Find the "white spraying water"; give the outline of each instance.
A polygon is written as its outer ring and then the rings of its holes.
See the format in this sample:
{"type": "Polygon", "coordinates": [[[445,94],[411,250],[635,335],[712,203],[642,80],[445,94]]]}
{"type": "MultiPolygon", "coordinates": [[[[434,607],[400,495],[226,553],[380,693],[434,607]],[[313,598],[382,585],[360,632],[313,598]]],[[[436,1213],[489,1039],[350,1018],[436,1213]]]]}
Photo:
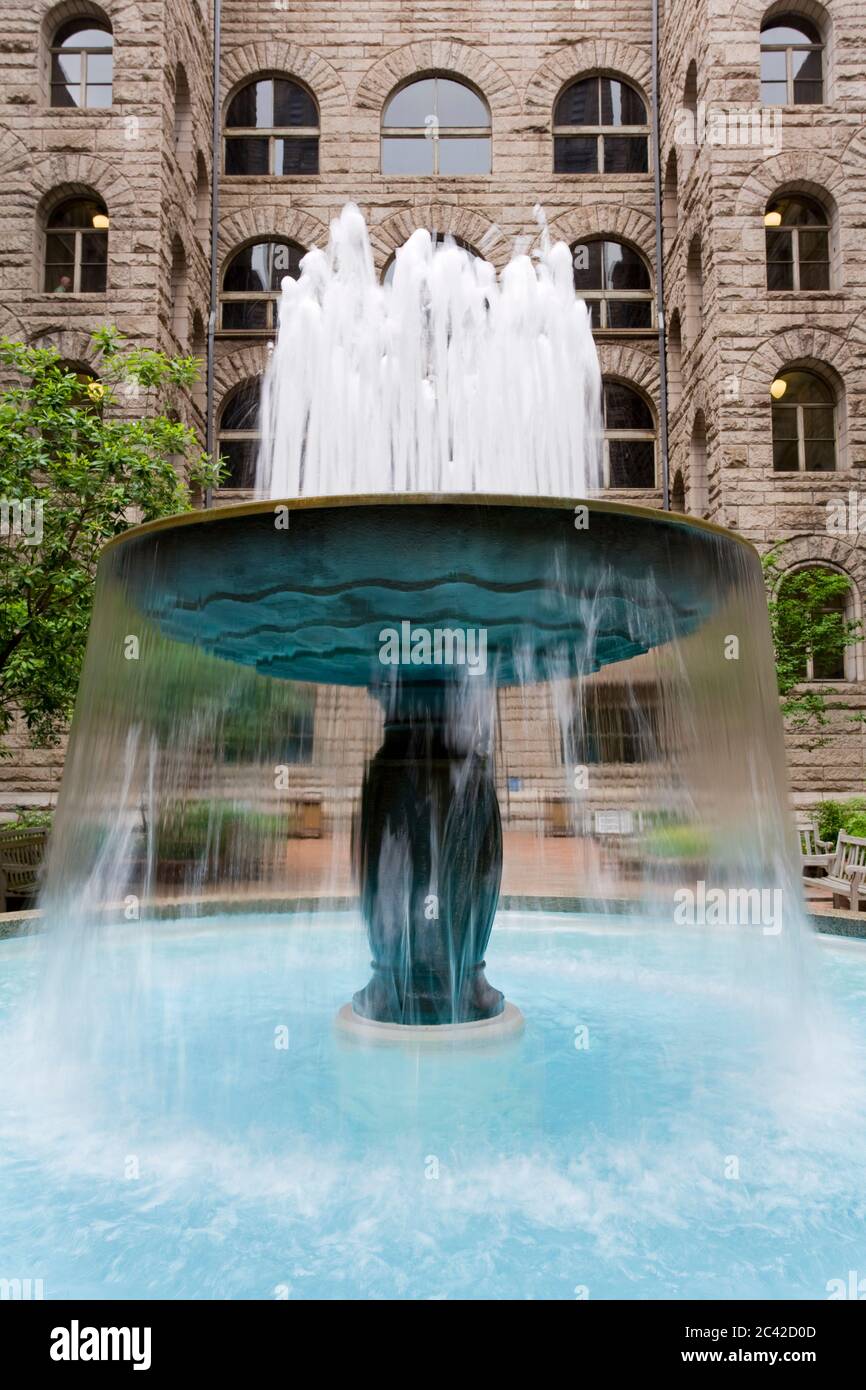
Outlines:
{"type": "Polygon", "coordinates": [[[493,266],[449,241],[436,247],[429,232],[418,229],[398,253],[391,283],[381,285],[376,277],[366,224],[358,208],[348,204],[331,225],[329,248],[311,250],[302,261],[300,279],[283,279],[277,340],[265,378],[262,397],[262,442],[257,471],[256,491],[272,497],[448,492],[583,497],[601,486],[601,376],[586,305],[575,296],[570,250],[564,243],[551,244],[545,230],[537,256],[516,255],[497,280],[493,266]]]}

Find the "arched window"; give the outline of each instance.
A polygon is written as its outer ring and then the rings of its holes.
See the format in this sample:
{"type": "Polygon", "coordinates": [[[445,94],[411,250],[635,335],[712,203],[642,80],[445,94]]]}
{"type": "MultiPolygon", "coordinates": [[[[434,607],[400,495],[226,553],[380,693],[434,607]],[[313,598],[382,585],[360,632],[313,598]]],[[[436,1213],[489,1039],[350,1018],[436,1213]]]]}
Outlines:
{"type": "Polygon", "coordinates": [[[187,343],[189,331],[189,313],[187,260],[183,245],[179,237],[174,236],[171,247],[170,296],[171,326],[174,337],[182,345],[187,343]]]}
{"type": "Polygon", "coordinates": [[[684,81],[683,96],[683,106],[693,116],[697,116],[698,102],[698,74],[696,60],[690,60],[684,81]]]}
{"type": "Polygon", "coordinates": [[[178,64],[175,73],[174,90],[174,139],[176,156],[181,169],[185,173],[190,169],[193,152],[193,125],[191,95],[186,72],[182,64],[178,64]]]}
{"type": "Polygon", "coordinates": [[[64,23],[56,32],[51,46],[50,103],[52,107],[83,107],[106,108],[112,105],[113,60],[113,38],[111,28],[107,23],[87,18],[81,18],[64,23]]]}
{"type": "Polygon", "coordinates": [[[489,110],[483,98],[465,82],[444,76],[433,76],[416,80],[400,88],[385,104],[382,119],[381,144],[381,172],[388,175],[432,175],[451,176],[486,175],[491,172],[491,120],[489,110]]]}
{"type": "Polygon", "coordinates": [[[811,565],[800,568],[782,578],[776,605],[777,641],[798,678],[803,681],[845,680],[855,678],[852,642],[855,621],[851,585],[846,576],[828,567],[811,565]]]}
{"type": "Polygon", "coordinates": [[[637,92],[622,80],[604,76],[591,76],[572,83],[559,95],[554,114],[554,172],[570,174],[615,173],[646,173],[648,169],[648,123],[646,106],[637,92]]]}
{"type": "Polygon", "coordinates": [[[73,376],[76,384],[70,402],[72,406],[94,415],[102,415],[104,400],[104,389],[97,376],[90,367],[82,363],[62,359],[56,364],[60,370],[73,376]]]}
{"type": "Polygon", "coordinates": [[[702,411],[698,411],[695,416],[690,444],[689,463],[689,510],[694,516],[703,517],[709,508],[709,498],[706,427],[705,418],[702,411]]]}
{"type": "Polygon", "coordinates": [[[259,425],[260,379],[254,378],[239,385],[227,396],[220,413],[218,432],[218,453],[226,460],[227,472],[221,484],[222,488],[249,489],[255,486],[256,462],[260,440],[259,425]]]}
{"type": "Polygon", "coordinates": [[[318,110],[312,95],[295,81],[273,77],[253,80],[238,91],[229,103],[225,123],[225,174],[232,175],[275,176],[318,174],[319,125],[318,110]]]}
{"type": "Polygon", "coordinates": [[[646,401],[632,388],[617,381],[605,380],[603,388],[604,434],[604,486],[608,488],[630,488],[653,489],[656,485],[655,450],[655,427],[652,413],[646,401]]]}
{"type": "MultiPolygon", "coordinates": [[[[429,234],[434,247],[450,244],[455,245],[475,257],[479,257],[480,253],[464,239],[449,233],[434,231],[429,234]]],[[[397,254],[395,251],[389,259],[382,275],[382,283],[386,285],[391,284],[395,275],[397,254]]]]}
{"type": "Polygon", "coordinates": [[[819,32],[813,23],[794,13],[775,16],[763,24],[761,34],[761,101],[766,106],[818,104],[824,101],[823,80],[823,43],[819,32]]]}
{"type": "Polygon", "coordinates": [[[683,382],[682,377],[682,332],[679,312],[674,309],[667,324],[667,335],[668,399],[671,413],[679,407],[682,397],[683,382]]]}
{"type": "Polygon", "coordinates": [[[190,389],[191,398],[196,408],[203,413],[205,408],[206,400],[206,361],[207,339],[203,316],[199,311],[195,310],[193,314],[190,353],[198,362],[199,369],[197,379],[190,389]]]}
{"type": "Polygon", "coordinates": [[[800,194],[771,199],[764,216],[767,266],[767,288],[772,291],[826,290],[830,288],[830,230],[827,212],[814,200],[800,194]]]}
{"type": "Polygon", "coordinates": [[[590,310],[593,329],[607,331],[631,331],[651,328],[653,320],[653,295],[649,269],[640,253],[620,241],[597,239],[575,243],[571,248],[576,293],[585,300],[590,310]]]}
{"type": "Polygon", "coordinates": [[[704,303],[703,284],[703,264],[700,238],[696,235],[692,239],[688,251],[686,267],[685,320],[687,346],[692,347],[700,333],[702,324],[704,303]]]}
{"type": "Polygon", "coordinates": [[[774,380],[770,389],[772,404],[773,466],[776,471],[833,471],[836,467],[836,415],[834,395],[826,383],[811,371],[797,369],[785,371],[774,380]]]}
{"type": "Polygon", "coordinates": [[[663,196],[663,228],[666,241],[670,244],[675,239],[679,220],[678,165],[676,151],[672,149],[669,155],[665,172],[663,196]]]}
{"type": "Polygon", "coordinates": [[[206,160],[203,154],[199,149],[196,160],[195,219],[195,227],[196,235],[203,244],[207,244],[210,228],[211,201],[209,180],[206,160]]]}
{"type": "Polygon", "coordinates": [[[261,240],[248,245],[233,255],[224,269],[220,309],[220,331],[227,333],[256,334],[273,334],[277,327],[277,310],[282,278],[288,276],[296,280],[300,273],[300,262],[305,253],[303,248],[288,240],[261,240]]]}
{"type": "Polygon", "coordinates": [[[108,244],[109,219],[105,203],[95,198],[77,198],[64,201],[55,208],[48,218],[45,237],[44,290],[57,294],[76,293],[105,293],[107,284],[108,244]]]}
{"type": "Polygon", "coordinates": [[[671,510],[678,513],[685,513],[685,490],[682,472],[678,469],[674,476],[671,488],[670,500],[671,510]]]}

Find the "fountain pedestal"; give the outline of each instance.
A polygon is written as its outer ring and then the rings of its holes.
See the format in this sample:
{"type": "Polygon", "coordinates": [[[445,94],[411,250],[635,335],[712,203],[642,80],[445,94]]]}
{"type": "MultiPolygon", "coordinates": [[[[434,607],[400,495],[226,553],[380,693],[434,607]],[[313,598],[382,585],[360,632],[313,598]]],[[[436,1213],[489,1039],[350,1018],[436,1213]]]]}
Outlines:
{"type": "Polygon", "coordinates": [[[362,1018],[379,1023],[421,1026],[477,1023],[502,1014],[505,997],[486,981],[484,956],[498,901],[502,867],[502,832],[491,761],[458,716],[459,702],[450,708],[446,688],[403,685],[389,690],[384,742],[367,769],[355,839],[362,909],[373,957],[372,980],[354,996],[354,1012],[362,1018]]]}

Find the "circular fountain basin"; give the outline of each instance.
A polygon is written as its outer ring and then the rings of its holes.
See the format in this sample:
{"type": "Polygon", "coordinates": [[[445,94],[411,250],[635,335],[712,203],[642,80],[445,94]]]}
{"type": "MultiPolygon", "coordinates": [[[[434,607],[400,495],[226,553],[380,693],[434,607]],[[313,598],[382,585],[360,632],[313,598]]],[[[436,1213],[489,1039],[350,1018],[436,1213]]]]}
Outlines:
{"type": "Polygon", "coordinates": [[[0,1002],[0,1147],[3,1187],[0,1238],[6,1276],[44,1280],[44,1298],[507,1299],[821,1299],[861,1261],[866,1180],[866,944],[804,942],[807,989],[793,995],[782,967],[783,944],[745,931],[655,930],[644,923],[502,913],[492,940],[490,968],[525,1015],[526,1031],[507,1047],[361,1048],[343,1042],[332,1021],[367,960],[360,924],[351,913],[304,917],[230,917],[97,932],[82,993],[65,983],[67,1018],[53,1016],[37,991],[47,938],[0,942],[4,986],[0,1002]]]}

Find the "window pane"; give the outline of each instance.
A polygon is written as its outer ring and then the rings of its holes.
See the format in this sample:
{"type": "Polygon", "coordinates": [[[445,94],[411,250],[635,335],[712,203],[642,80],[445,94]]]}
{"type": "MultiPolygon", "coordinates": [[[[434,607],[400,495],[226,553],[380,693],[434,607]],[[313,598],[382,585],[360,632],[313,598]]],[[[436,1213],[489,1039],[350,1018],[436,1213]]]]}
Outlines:
{"type": "Polygon", "coordinates": [[[816,376],[810,372],[794,371],[784,372],[784,378],[787,383],[785,398],[786,403],[832,403],[833,397],[828,387],[816,376]]]}
{"type": "Polygon", "coordinates": [[[763,81],[772,82],[785,82],[787,73],[787,60],[785,52],[763,52],[761,55],[760,74],[763,81]]]}
{"type": "Polygon", "coordinates": [[[607,300],[607,327],[611,329],[642,329],[651,328],[652,322],[651,303],[647,301],[615,301],[607,300]]]}
{"type": "Polygon", "coordinates": [[[599,124],[599,78],[589,78],[573,84],[564,91],[557,102],[554,118],[554,124],[575,126],[599,124]]]}
{"type": "Polygon", "coordinates": [[[792,198],[785,200],[780,200],[777,206],[782,216],[783,225],[788,226],[796,225],[801,226],[808,225],[826,227],[828,220],[827,214],[819,205],[808,200],[800,198],[792,198]]]}
{"type": "Polygon", "coordinates": [[[598,173],[598,141],[596,136],[570,136],[568,137],[556,137],[554,141],[554,172],[570,174],[598,173]]]}
{"type": "Polygon", "coordinates": [[[237,389],[222,411],[220,422],[220,430],[225,432],[240,431],[255,431],[258,427],[259,399],[259,385],[257,381],[237,389]]]}
{"type": "Polygon", "coordinates": [[[255,487],[256,459],[258,451],[258,440],[220,440],[219,453],[226,458],[227,472],[221,483],[221,487],[242,489],[255,487]]]}
{"type": "Polygon", "coordinates": [[[296,83],[279,79],[274,82],[273,123],[276,128],[299,126],[313,127],[318,125],[318,116],[314,102],[309,94],[296,83]]]}
{"type": "Polygon", "coordinates": [[[227,137],[225,144],[225,171],[227,175],[265,175],[269,173],[269,141],[267,137],[227,137]]]}
{"type": "Polygon", "coordinates": [[[794,85],[794,104],[823,104],[823,88],[821,82],[795,80],[794,85]]]}
{"type": "Polygon", "coordinates": [[[232,100],[227,113],[226,122],[227,127],[242,128],[271,128],[273,124],[273,82],[268,80],[250,83],[239,92],[232,100]]]}
{"type": "Polygon", "coordinates": [[[110,84],[112,80],[113,68],[113,59],[111,53],[105,54],[92,54],[88,55],[86,75],[88,84],[110,84]]]}
{"type": "Polygon", "coordinates": [[[603,253],[604,243],[598,240],[586,243],[578,243],[572,249],[575,288],[578,294],[584,291],[603,289],[603,253]]]}
{"type": "Polygon", "coordinates": [[[393,137],[382,137],[382,174],[405,175],[433,175],[433,141],[422,137],[397,138],[393,137]]]}
{"type": "Polygon", "coordinates": [[[800,288],[805,291],[813,291],[828,290],[830,286],[830,269],[828,263],[819,261],[811,262],[801,262],[799,268],[800,288]]]}
{"type": "Polygon", "coordinates": [[[614,488],[651,488],[655,487],[654,445],[653,441],[638,441],[610,440],[608,444],[610,467],[609,487],[614,488]]]}
{"type": "Polygon", "coordinates": [[[484,103],[474,91],[464,84],[448,79],[441,78],[436,80],[436,114],[442,126],[470,127],[474,126],[487,127],[490,123],[489,116],[484,103]]]}
{"type": "Polygon", "coordinates": [[[604,173],[646,173],[648,169],[648,142],[646,137],[604,136],[604,173]]]}
{"type": "Polygon", "coordinates": [[[808,471],[834,471],[836,466],[835,453],[835,443],[829,440],[823,441],[807,440],[805,444],[805,466],[808,471]]]}
{"type": "Polygon", "coordinates": [[[783,106],[787,104],[787,86],[785,82],[761,82],[761,100],[763,105],[774,106],[783,106]]]}
{"type": "Polygon", "coordinates": [[[838,641],[828,640],[828,650],[813,652],[813,679],[823,679],[840,680],[845,678],[844,644],[840,636],[838,641]]]}
{"type": "Polygon", "coordinates": [[[767,261],[767,288],[771,291],[782,291],[789,292],[794,290],[794,282],[793,261],[767,261]]]}
{"type": "Polygon", "coordinates": [[[102,293],[106,290],[107,278],[107,268],[105,264],[93,264],[89,265],[82,265],[80,276],[80,290],[85,293],[102,293]]]}
{"type": "Polygon", "coordinates": [[[797,411],[788,407],[773,405],[772,410],[772,432],[774,440],[797,440],[797,411]]]}
{"type": "Polygon", "coordinates": [[[55,36],[54,45],[58,47],[85,48],[102,48],[111,47],[113,43],[112,35],[108,32],[93,25],[88,25],[78,20],[74,20],[63,26],[55,36]]]}
{"type": "Polygon", "coordinates": [[[397,93],[387,105],[383,118],[383,127],[424,127],[426,117],[435,115],[435,91],[433,79],[425,79],[410,84],[397,93]]]}
{"type": "Polygon", "coordinates": [[[649,274],[641,257],[631,248],[619,242],[607,241],[604,245],[605,288],[609,289],[650,290],[649,274]]]}
{"type": "Polygon", "coordinates": [[[61,204],[52,213],[49,220],[49,228],[91,228],[94,215],[106,213],[104,205],[94,200],[74,199],[61,204]]]}
{"type": "Polygon", "coordinates": [[[800,231],[799,236],[799,253],[801,261],[829,261],[828,233],[820,231],[800,231]]]}
{"type": "Polygon", "coordinates": [[[766,256],[769,261],[780,262],[789,262],[793,260],[793,238],[790,232],[782,229],[766,229],[765,234],[766,256]]]}
{"type": "Polygon", "coordinates": [[[76,86],[63,86],[56,84],[52,84],[51,91],[51,106],[56,107],[78,107],[81,103],[80,87],[76,86]]]}
{"type": "Polygon", "coordinates": [[[226,292],[242,292],[250,290],[259,292],[278,291],[283,276],[290,275],[297,279],[299,272],[299,263],[304,252],[299,247],[277,242],[261,242],[245,248],[234,257],[225,271],[223,286],[226,292]]]}
{"type": "Polygon", "coordinates": [[[227,300],[222,305],[222,329],[226,331],[259,331],[268,329],[273,325],[269,312],[269,302],[264,300],[241,301],[227,300]]]}
{"type": "Polygon", "coordinates": [[[821,41],[818,32],[809,22],[798,17],[785,16],[784,20],[775,23],[771,22],[762,30],[760,43],[776,45],[780,44],[791,45],[817,43],[821,41]]]}
{"type": "Polygon", "coordinates": [[[651,411],[642,397],[628,387],[616,382],[606,382],[604,386],[605,429],[610,430],[654,430],[651,411]]]}
{"type": "Polygon", "coordinates": [[[309,175],[318,173],[318,137],[296,137],[287,139],[275,138],[274,143],[274,175],[309,175]]]}
{"type": "Polygon", "coordinates": [[[634,90],[621,82],[610,78],[602,78],[600,83],[601,109],[600,123],[604,126],[639,125],[646,125],[646,112],[643,102],[634,90]]]}
{"type": "Polygon", "coordinates": [[[91,85],[89,82],[86,89],[86,99],[85,103],[88,107],[103,108],[101,109],[109,108],[112,104],[112,89],[111,85],[91,85]]]}
{"type": "Polygon", "coordinates": [[[54,234],[46,237],[46,261],[44,287],[46,291],[66,293],[73,291],[74,263],[74,237],[54,234]]]}
{"type": "Polygon", "coordinates": [[[589,312],[590,327],[593,332],[602,326],[602,313],[603,305],[601,300],[586,299],[585,303],[589,312]]]}
{"type": "Polygon", "coordinates": [[[108,257],[108,234],[104,232],[95,232],[81,237],[82,257],[82,262],[90,264],[104,264],[108,257]]]}
{"type": "Polygon", "coordinates": [[[810,80],[820,82],[822,78],[822,54],[818,51],[808,51],[806,52],[793,52],[792,57],[792,73],[795,79],[804,80],[810,80]]]}
{"type": "Polygon", "coordinates": [[[75,84],[80,82],[81,70],[81,56],[77,54],[53,54],[51,62],[51,81],[58,83],[70,83],[75,84]]]}
{"type": "Polygon", "coordinates": [[[834,411],[831,406],[825,407],[810,407],[803,410],[805,439],[828,440],[834,440],[834,411]]]}
{"type": "Polygon", "coordinates": [[[443,175],[485,175],[491,172],[491,143],[489,138],[452,138],[444,137],[439,140],[439,172],[443,175]]]}
{"type": "Polygon", "coordinates": [[[777,440],[774,436],[773,447],[773,466],[775,471],[798,471],[798,446],[796,440],[777,440]]]}

